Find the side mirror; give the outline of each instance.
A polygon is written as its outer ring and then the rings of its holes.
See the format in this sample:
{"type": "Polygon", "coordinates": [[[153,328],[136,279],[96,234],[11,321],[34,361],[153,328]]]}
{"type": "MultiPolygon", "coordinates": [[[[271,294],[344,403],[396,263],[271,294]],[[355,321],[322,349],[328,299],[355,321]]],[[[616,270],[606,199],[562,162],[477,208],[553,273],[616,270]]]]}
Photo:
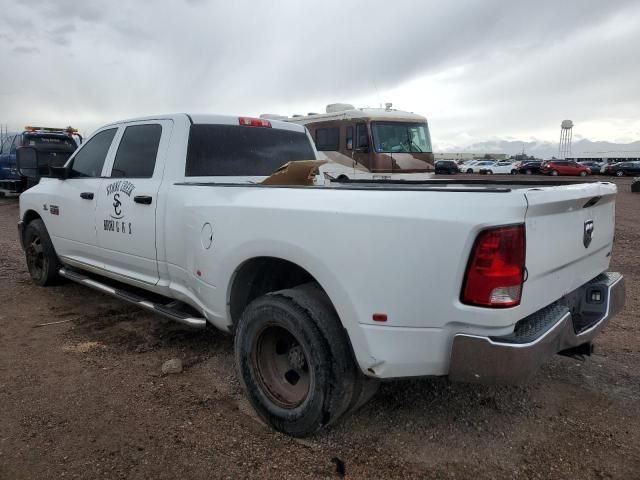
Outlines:
{"type": "Polygon", "coordinates": [[[38,154],[35,148],[31,147],[19,147],[16,151],[16,163],[18,172],[24,177],[33,179],[35,178],[39,178],[38,165],[38,154]]]}
{"type": "Polygon", "coordinates": [[[42,176],[46,176],[55,178],[64,179],[68,178],[68,169],[62,166],[55,167],[47,164],[49,163],[39,163],[39,155],[37,150],[32,147],[19,147],[16,152],[16,163],[17,169],[21,176],[38,181],[42,176]]]}
{"type": "Polygon", "coordinates": [[[69,174],[69,169],[63,166],[49,166],[49,172],[50,172],[48,176],[54,178],[61,179],[63,180],[68,178],[69,174]]]}

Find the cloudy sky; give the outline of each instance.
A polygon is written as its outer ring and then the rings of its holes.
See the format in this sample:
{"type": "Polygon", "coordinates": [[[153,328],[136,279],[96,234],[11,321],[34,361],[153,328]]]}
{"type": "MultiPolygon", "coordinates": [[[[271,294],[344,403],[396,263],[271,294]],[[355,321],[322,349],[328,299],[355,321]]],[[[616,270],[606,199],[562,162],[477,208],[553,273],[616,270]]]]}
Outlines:
{"type": "Polygon", "coordinates": [[[513,0],[391,1],[371,0],[272,1],[166,0],[147,1],[37,0],[15,2],[0,0],[0,122],[16,130],[26,124],[77,125],[86,133],[104,123],[121,118],[178,111],[244,114],[274,113],[287,114],[322,111],[327,103],[346,102],[372,107],[390,101],[395,107],[427,115],[436,149],[461,148],[477,141],[497,139],[557,141],[560,121],[568,117],[575,122],[574,136],[621,142],[640,141],[640,1],[636,0],[513,0]]]}

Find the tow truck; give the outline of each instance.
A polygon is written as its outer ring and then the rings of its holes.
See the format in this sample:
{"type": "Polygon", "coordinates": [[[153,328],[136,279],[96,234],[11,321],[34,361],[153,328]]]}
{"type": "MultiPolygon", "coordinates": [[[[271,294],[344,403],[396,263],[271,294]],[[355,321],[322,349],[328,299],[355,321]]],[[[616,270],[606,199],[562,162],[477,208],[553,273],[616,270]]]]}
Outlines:
{"type": "Polygon", "coordinates": [[[82,138],[77,129],[70,126],[62,128],[52,127],[26,126],[22,133],[10,135],[4,140],[0,154],[0,194],[11,193],[20,193],[38,183],[41,176],[50,174],[49,166],[62,166],[82,142],[82,138]],[[32,147],[39,152],[38,174],[33,177],[25,177],[19,173],[16,163],[16,150],[21,147],[32,147]]]}

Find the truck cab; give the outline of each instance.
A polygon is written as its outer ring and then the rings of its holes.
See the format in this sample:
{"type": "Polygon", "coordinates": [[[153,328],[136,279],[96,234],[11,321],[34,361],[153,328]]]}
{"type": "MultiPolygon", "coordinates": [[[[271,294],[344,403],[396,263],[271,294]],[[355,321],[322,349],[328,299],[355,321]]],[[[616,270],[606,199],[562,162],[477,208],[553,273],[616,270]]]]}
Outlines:
{"type": "Polygon", "coordinates": [[[48,175],[51,167],[62,167],[80,144],[82,139],[77,130],[70,127],[65,128],[37,127],[27,126],[22,133],[11,135],[3,143],[0,152],[0,189],[18,193],[38,182],[39,176],[48,175]],[[38,176],[28,180],[20,174],[17,168],[17,159],[16,155],[17,149],[23,147],[30,147],[38,151],[39,155],[38,176]]]}

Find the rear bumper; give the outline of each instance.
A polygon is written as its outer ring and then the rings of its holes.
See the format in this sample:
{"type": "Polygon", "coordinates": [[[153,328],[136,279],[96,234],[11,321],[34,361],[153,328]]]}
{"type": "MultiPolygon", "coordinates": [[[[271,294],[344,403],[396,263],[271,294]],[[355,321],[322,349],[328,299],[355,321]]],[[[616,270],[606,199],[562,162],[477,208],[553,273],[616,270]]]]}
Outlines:
{"type": "Polygon", "coordinates": [[[558,301],[520,321],[516,325],[514,333],[501,337],[487,337],[464,334],[454,335],[450,364],[449,377],[455,381],[490,383],[518,383],[526,380],[534,374],[542,363],[554,354],[589,343],[603,329],[610,319],[624,307],[625,297],[625,285],[623,275],[613,272],[607,272],[599,276],[558,301]],[[599,293],[600,299],[595,301],[599,293]]]}

